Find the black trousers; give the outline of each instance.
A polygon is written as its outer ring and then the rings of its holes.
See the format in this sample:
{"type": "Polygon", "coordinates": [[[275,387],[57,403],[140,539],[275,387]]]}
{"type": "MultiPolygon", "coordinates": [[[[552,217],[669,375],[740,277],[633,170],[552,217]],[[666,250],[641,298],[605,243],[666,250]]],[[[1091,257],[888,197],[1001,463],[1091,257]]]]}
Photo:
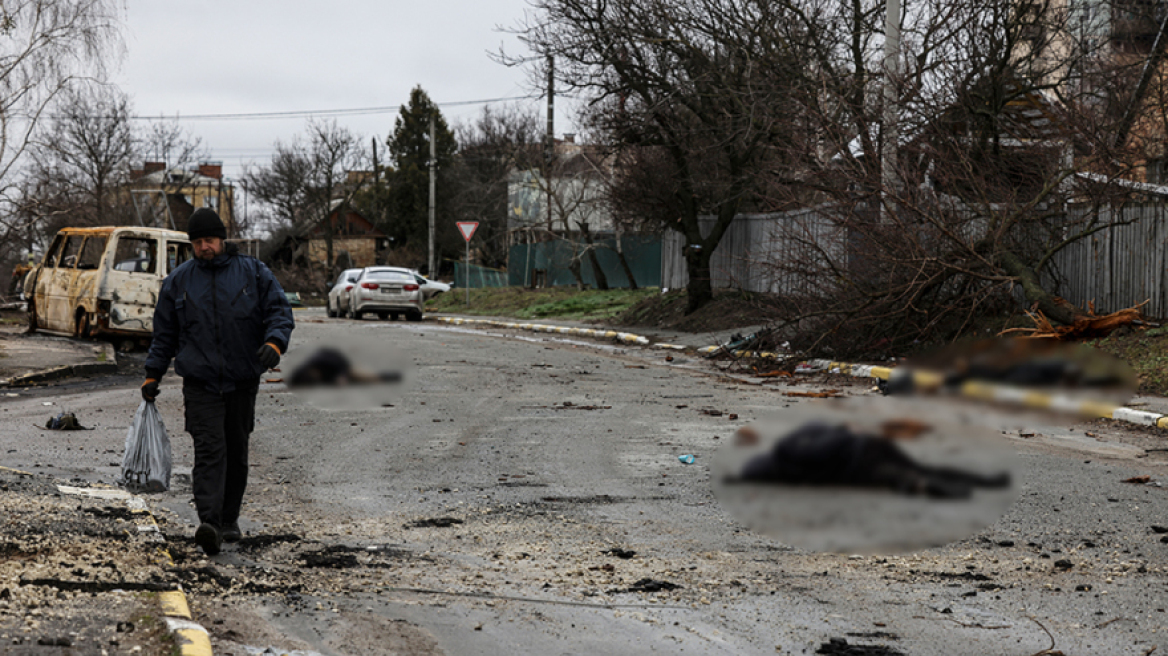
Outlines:
{"type": "Polygon", "coordinates": [[[250,433],[254,430],[255,403],[259,380],[238,382],[234,391],[222,394],[209,391],[196,382],[184,380],[185,429],[193,438],[195,457],[192,473],[193,496],[200,521],[222,527],[238,521],[248,476],[248,449],[250,433]]]}

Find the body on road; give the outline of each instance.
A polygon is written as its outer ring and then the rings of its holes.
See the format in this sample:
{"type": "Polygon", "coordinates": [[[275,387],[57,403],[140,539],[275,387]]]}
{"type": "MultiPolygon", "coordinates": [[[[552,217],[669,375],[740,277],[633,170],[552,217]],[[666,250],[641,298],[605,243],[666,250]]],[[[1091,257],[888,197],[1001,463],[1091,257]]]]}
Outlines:
{"type": "MultiPolygon", "coordinates": [[[[1154,530],[1168,526],[1168,498],[1158,486],[1124,482],[1139,476],[1168,481],[1162,431],[1127,428],[1111,421],[1063,426],[1024,418],[1000,426],[1019,455],[1019,497],[1000,519],[962,539],[916,552],[874,555],[816,553],[749,531],[713,495],[710,463],[741,427],[770,411],[788,412],[813,406],[784,393],[829,388],[869,397],[870,381],[820,375],[789,382],[729,374],[690,354],[540,336],[405,322],[341,321],[311,309],[298,310],[295,353],[363,339],[398,348],[410,365],[393,398],[364,409],[321,407],[280,382],[260,381],[247,512],[249,535],[208,563],[182,534],[189,490],[183,473],[198,462],[198,443],[175,442],[176,487],[150,499],[176,561],[164,574],[184,583],[196,621],[209,630],[216,653],[246,653],[245,647],[339,655],[564,653],[811,654],[835,639],[885,653],[1019,656],[1050,650],[1071,654],[1145,654],[1163,650],[1168,586],[1168,547],[1154,530]]],[[[9,401],[0,417],[0,452],[9,468],[109,482],[119,470],[104,450],[118,452],[134,407],[124,390],[95,387],[69,392],[43,388],[9,401]],[[46,400],[69,407],[90,430],[52,435],[40,430],[46,400]]],[[[51,561],[63,579],[89,559],[80,551],[51,561]]],[[[158,402],[164,415],[180,412],[177,386],[166,386],[158,402]]],[[[0,630],[18,631],[26,617],[0,609],[0,630]]],[[[29,594],[31,585],[12,586],[12,605],[29,594]]],[[[988,410],[977,417],[987,427],[995,416],[988,410]]]]}

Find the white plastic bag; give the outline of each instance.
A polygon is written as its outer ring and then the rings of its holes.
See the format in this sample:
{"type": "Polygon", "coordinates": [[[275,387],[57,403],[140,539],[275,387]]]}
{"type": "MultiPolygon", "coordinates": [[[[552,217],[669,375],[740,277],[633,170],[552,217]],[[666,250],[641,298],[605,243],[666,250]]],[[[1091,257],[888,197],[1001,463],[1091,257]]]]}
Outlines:
{"type": "Polygon", "coordinates": [[[160,492],[168,490],[172,466],[172,454],[169,438],[160,414],[157,409],[154,402],[142,400],[127,435],[121,473],[118,483],[129,490],[136,492],[160,492]]]}

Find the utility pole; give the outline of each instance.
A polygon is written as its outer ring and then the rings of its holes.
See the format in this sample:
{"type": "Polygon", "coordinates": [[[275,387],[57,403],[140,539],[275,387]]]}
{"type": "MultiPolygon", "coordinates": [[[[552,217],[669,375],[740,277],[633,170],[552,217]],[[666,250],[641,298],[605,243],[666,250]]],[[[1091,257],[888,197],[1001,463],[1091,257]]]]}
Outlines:
{"type": "Polygon", "coordinates": [[[883,138],[881,157],[881,216],[886,215],[899,187],[897,169],[899,132],[898,127],[897,84],[899,80],[900,18],[900,0],[887,0],[886,13],[884,52],[883,109],[882,124],[883,138]]]}
{"type": "MultiPolygon", "coordinates": [[[[377,147],[377,138],[371,136],[373,173],[373,182],[374,224],[376,228],[383,231],[386,229],[381,210],[382,206],[381,193],[380,176],[377,147]]],[[[375,247],[374,251],[376,263],[377,257],[376,253],[378,249],[375,247]]],[[[388,243],[384,244],[388,247],[388,243]]]]}
{"type": "Polygon", "coordinates": [[[554,156],[554,57],[549,55],[547,59],[547,114],[546,123],[544,180],[546,188],[548,230],[552,231],[553,227],[551,176],[551,167],[554,156]]]}
{"type": "Polygon", "coordinates": [[[434,111],[430,113],[429,133],[430,145],[429,180],[429,255],[427,276],[435,278],[437,274],[435,266],[435,233],[436,211],[436,148],[435,139],[436,129],[434,111]]]}

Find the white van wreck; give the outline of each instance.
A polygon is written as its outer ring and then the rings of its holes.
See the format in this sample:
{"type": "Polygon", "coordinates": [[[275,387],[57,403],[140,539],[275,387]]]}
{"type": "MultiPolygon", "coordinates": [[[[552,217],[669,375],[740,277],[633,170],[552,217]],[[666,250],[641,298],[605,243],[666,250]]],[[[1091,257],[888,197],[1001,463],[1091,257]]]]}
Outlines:
{"type": "Polygon", "coordinates": [[[93,228],[65,228],[58,233],[41,263],[29,272],[24,283],[30,329],[83,337],[110,335],[149,337],[153,329],[153,311],[162,282],[170,271],[194,255],[186,233],[171,230],[137,227],[97,227],[93,228]]]}

